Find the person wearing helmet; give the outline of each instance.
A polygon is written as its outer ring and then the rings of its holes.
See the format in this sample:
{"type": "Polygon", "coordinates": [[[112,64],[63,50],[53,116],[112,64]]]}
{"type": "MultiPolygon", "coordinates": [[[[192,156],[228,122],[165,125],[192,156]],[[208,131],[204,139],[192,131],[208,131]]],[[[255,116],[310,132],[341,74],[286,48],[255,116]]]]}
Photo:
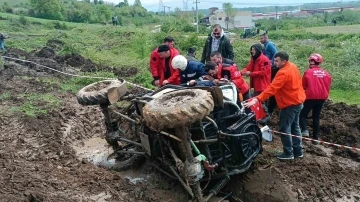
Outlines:
{"type": "Polygon", "coordinates": [[[178,55],[173,58],[172,63],[172,67],[178,71],[179,71],[180,79],[180,84],[187,83],[190,85],[195,85],[197,79],[201,78],[202,76],[206,75],[205,69],[204,68],[204,64],[201,63],[196,61],[188,61],[185,56],[180,55],[178,55]]]}
{"type": "Polygon", "coordinates": [[[323,57],[319,54],[315,53],[310,55],[308,59],[309,65],[309,69],[305,71],[302,80],[302,84],[305,91],[306,97],[303,108],[300,114],[300,125],[302,132],[302,136],[307,137],[309,136],[309,132],[307,128],[307,116],[312,109],[313,131],[313,139],[318,140],[320,125],[319,126],[320,113],[324,102],[328,99],[332,81],[332,78],[330,74],[319,66],[323,61],[323,57]]]}
{"type": "Polygon", "coordinates": [[[254,88],[254,95],[252,96],[257,96],[269,86],[271,81],[271,62],[262,52],[262,48],[261,44],[255,44],[251,46],[250,51],[251,57],[250,61],[246,67],[240,72],[244,76],[249,76],[250,78],[250,88],[254,88]]]}

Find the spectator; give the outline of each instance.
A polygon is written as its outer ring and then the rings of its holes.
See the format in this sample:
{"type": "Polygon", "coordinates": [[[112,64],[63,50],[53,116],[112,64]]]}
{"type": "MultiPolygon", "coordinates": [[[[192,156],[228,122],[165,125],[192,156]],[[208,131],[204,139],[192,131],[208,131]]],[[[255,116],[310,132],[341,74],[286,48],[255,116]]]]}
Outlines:
{"type": "Polygon", "coordinates": [[[269,86],[271,81],[271,63],[269,59],[262,53],[262,48],[261,44],[255,44],[251,46],[250,51],[251,57],[250,61],[246,67],[241,71],[241,74],[250,77],[250,88],[254,88],[254,96],[257,96],[269,86]]]}
{"type": "MultiPolygon", "coordinates": [[[[265,33],[260,36],[260,41],[264,46],[264,50],[263,52],[267,58],[271,61],[272,66],[271,67],[271,81],[274,79],[277,72],[279,70],[274,63],[274,57],[277,52],[278,52],[275,44],[268,39],[268,32],[265,33]]],[[[267,105],[269,114],[272,115],[273,111],[274,111],[277,104],[274,96],[273,96],[269,98],[267,105]]]]}
{"type": "Polygon", "coordinates": [[[186,56],[184,57],[189,61],[194,61],[199,62],[196,58],[196,49],[192,47],[188,49],[188,52],[186,56]]]}
{"type": "Polygon", "coordinates": [[[279,122],[279,131],[283,133],[295,135],[299,137],[291,137],[287,135],[281,134],[281,138],[283,146],[283,152],[277,155],[277,158],[281,160],[290,160],[296,158],[302,158],[303,156],[301,135],[301,131],[299,125],[299,116],[306,97],[302,84],[301,74],[297,66],[289,61],[289,57],[287,53],[283,52],[278,52],[275,56],[275,64],[279,69],[279,70],[271,84],[259,95],[256,98],[245,104],[246,107],[250,107],[258,102],[263,102],[271,96],[275,96],[277,102],[280,109],[279,122]]]}
{"type": "Polygon", "coordinates": [[[302,80],[302,84],[306,95],[306,99],[304,103],[304,107],[300,114],[300,126],[302,130],[302,136],[307,137],[309,136],[309,132],[307,128],[307,116],[312,109],[313,131],[313,137],[311,138],[318,140],[319,133],[320,127],[320,115],[324,102],[328,99],[331,85],[332,81],[332,78],[330,74],[319,66],[322,63],[323,59],[321,55],[315,53],[310,55],[308,59],[309,65],[309,69],[305,71],[302,80]]]}
{"type": "Polygon", "coordinates": [[[269,35],[265,33],[260,36],[260,41],[264,46],[264,52],[265,56],[269,58],[269,61],[270,59],[273,65],[274,63],[274,57],[277,52],[278,52],[275,44],[269,40],[268,36],[269,35]]]}
{"type": "MultiPolygon", "coordinates": [[[[160,78],[162,77],[163,71],[163,70],[158,68],[163,65],[163,60],[160,56],[158,52],[158,48],[157,48],[153,50],[150,56],[150,67],[151,73],[153,77],[154,81],[153,82],[154,85],[159,87],[162,86],[162,83],[160,83],[160,78]]],[[[163,39],[163,45],[165,45],[169,46],[171,53],[171,54],[178,55],[179,55],[179,51],[178,50],[174,48],[175,44],[175,40],[171,37],[169,36],[163,39]]]]}
{"type": "Polygon", "coordinates": [[[0,47],[3,52],[7,51],[5,49],[5,42],[4,44],[5,37],[1,32],[0,34],[0,47]]]}
{"type": "Polygon", "coordinates": [[[234,60],[234,56],[233,47],[228,38],[224,35],[224,31],[223,30],[219,24],[215,24],[213,27],[213,31],[212,32],[207,39],[205,43],[201,59],[201,62],[204,63],[208,61],[210,61],[210,54],[215,51],[216,51],[220,52],[223,58],[228,58],[226,59],[234,60]]]}

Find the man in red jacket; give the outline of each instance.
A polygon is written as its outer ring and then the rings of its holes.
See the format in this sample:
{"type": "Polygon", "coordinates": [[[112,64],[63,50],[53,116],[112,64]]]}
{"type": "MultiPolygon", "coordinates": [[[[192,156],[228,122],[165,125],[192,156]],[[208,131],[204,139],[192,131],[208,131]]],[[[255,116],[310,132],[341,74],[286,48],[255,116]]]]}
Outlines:
{"type": "MultiPolygon", "coordinates": [[[[160,83],[160,78],[162,74],[163,73],[161,69],[159,71],[160,66],[162,65],[163,61],[159,54],[158,53],[158,48],[154,49],[156,50],[153,50],[150,56],[150,67],[151,73],[154,79],[154,84],[159,87],[162,86],[162,83],[160,83]]],[[[174,54],[179,54],[179,52],[178,50],[174,48],[175,42],[175,41],[172,37],[168,36],[169,37],[164,38],[163,44],[161,45],[165,45],[169,46],[169,47],[174,54]]]]}
{"type": "Polygon", "coordinates": [[[241,72],[242,75],[249,76],[250,78],[250,88],[254,88],[254,93],[253,97],[258,95],[262,92],[270,85],[271,79],[271,62],[262,52],[262,48],[261,44],[254,44],[256,45],[251,46],[250,53],[251,51],[251,59],[249,63],[241,72]]]}
{"type": "Polygon", "coordinates": [[[302,84],[305,91],[306,97],[303,108],[300,114],[300,125],[302,132],[302,136],[307,137],[309,136],[309,132],[307,128],[307,116],[312,109],[313,129],[313,139],[318,140],[319,131],[320,127],[319,122],[321,109],[325,101],[328,99],[332,80],[332,78],[330,74],[319,66],[322,63],[323,59],[320,54],[314,53],[308,58],[309,64],[309,69],[305,71],[302,80],[302,84]]]}
{"type": "Polygon", "coordinates": [[[204,68],[207,73],[214,78],[213,82],[216,86],[222,78],[224,81],[229,81],[233,82],[241,94],[242,98],[243,99],[239,101],[250,99],[249,89],[248,85],[241,75],[236,66],[233,65],[223,64],[221,62],[217,63],[210,61],[211,62],[207,62],[204,68]]]}
{"type": "Polygon", "coordinates": [[[167,84],[179,85],[180,83],[180,73],[178,69],[174,69],[172,66],[172,59],[176,56],[180,54],[167,46],[169,45],[162,45],[158,47],[157,51],[161,59],[161,63],[157,66],[157,70],[159,83],[159,87],[160,87],[167,84]]]}

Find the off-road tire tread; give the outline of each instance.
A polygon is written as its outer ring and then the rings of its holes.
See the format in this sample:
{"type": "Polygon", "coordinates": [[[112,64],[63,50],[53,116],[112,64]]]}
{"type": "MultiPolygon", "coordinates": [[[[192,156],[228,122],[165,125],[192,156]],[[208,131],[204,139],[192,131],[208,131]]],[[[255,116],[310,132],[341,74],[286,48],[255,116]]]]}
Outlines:
{"type": "Polygon", "coordinates": [[[163,100],[163,96],[158,97],[146,104],[143,110],[143,117],[148,127],[158,131],[167,128],[174,128],[192,124],[196,121],[201,120],[206,116],[210,114],[214,107],[214,102],[210,92],[204,90],[198,89],[186,89],[182,90],[176,91],[163,95],[171,98],[177,96],[185,91],[190,91],[195,93],[196,95],[191,101],[174,106],[167,107],[167,110],[160,109],[164,104],[167,100],[163,100]],[[160,103],[161,99],[164,102],[160,103]]]}
{"type": "Polygon", "coordinates": [[[80,90],[77,94],[77,100],[79,104],[84,105],[98,105],[105,104],[109,102],[107,92],[108,89],[114,87],[119,87],[125,83],[120,82],[122,81],[116,80],[105,80],[97,82],[96,82],[86,86],[80,90]],[[87,89],[99,83],[110,82],[108,81],[112,82],[104,88],[96,90],[91,91],[87,91],[87,89]]]}

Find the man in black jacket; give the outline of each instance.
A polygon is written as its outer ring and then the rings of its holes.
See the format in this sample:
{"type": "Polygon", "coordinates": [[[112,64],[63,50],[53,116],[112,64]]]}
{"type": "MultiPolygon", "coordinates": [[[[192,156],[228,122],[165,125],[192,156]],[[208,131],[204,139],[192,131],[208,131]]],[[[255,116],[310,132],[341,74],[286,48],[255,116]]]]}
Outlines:
{"type": "Polygon", "coordinates": [[[219,24],[215,24],[217,25],[214,25],[212,33],[210,34],[205,43],[201,59],[201,62],[204,63],[208,61],[210,61],[210,54],[215,51],[216,51],[220,52],[223,57],[232,60],[234,60],[234,56],[233,47],[231,44],[229,39],[224,35],[224,31],[223,30],[219,24]]]}

